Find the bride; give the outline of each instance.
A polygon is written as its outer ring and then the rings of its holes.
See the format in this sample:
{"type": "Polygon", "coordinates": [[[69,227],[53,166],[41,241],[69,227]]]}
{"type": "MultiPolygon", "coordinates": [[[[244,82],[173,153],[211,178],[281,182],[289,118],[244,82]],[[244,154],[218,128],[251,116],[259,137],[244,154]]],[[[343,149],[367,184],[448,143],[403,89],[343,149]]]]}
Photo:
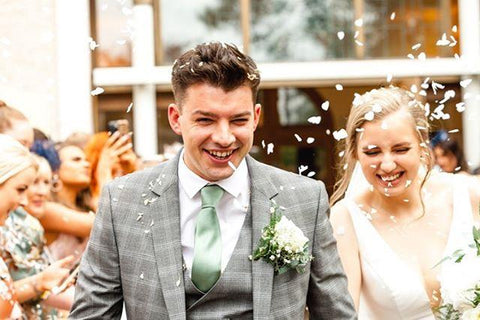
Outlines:
{"type": "Polygon", "coordinates": [[[470,178],[431,172],[432,162],[431,153],[428,147],[428,125],[424,108],[407,91],[394,87],[371,90],[355,99],[346,125],[347,135],[341,166],[341,177],[337,182],[331,200],[333,205],[330,219],[333,226],[340,256],[348,278],[349,290],[354,300],[360,319],[434,319],[433,309],[441,304],[440,288],[441,284],[438,279],[445,276],[454,277],[459,275],[442,275],[442,265],[434,267],[437,263],[457,249],[473,242],[472,231],[474,220],[478,221],[479,188],[470,187],[470,178]]]}

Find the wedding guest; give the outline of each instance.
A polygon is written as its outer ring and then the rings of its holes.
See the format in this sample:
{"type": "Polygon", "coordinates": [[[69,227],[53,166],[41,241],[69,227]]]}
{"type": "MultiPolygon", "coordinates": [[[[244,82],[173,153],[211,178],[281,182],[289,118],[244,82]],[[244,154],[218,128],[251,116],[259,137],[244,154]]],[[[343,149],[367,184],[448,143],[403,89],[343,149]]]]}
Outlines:
{"type": "Polygon", "coordinates": [[[443,172],[454,173],[461,173],[468,174],[469,168],[467,164],[462,150],[458,142],[453,138],[449,136],[447,132],[443,131],[439,131],[432,139],[431,143],[433,150],[435,162],[440,168],[443,172]]]}
{"type": "MultiPolygon", "coordinates": [[[[55,186],[52,190],[52,200],[72,210],[84,212],[87,215],[94,210],[91,199],[89,188],[91,180],[90,176],[91,168],[83,150],[73,145],[63,144],[58,147],[58,152],[60,160],[60,166],[54,181],[55,186]]],[[[69,234],[63,233],[47,232],[46,235],[49,247],[55,260],[71,255],[76,256],[75,261],[79,260],[85,248],[88,241],[88,237],[79,237],[69,234]]],[[[63,221],[63,223],[69,224],[74,228],[71,221],[63,221]]]]}
{"type": "Polygon", "coordinates": [[[34,134],[33,129],[25,115],[16,109],[9,106],[4,102],[0,100],[0,133],[7,134],[11,136],[28,148],[32,146],[34,139],[34,134]]]}
{"type": "Polygon", "coordinates": [[[479,191],[465,182],[465,177],[442,173],[431,174],[432,160],[428,144],[428,124],[423,106],[408,92],[395,87],[372,90],[354,100],[346,126],[347,136],[344,143],[344,154],[340,168],[341,174],[332,197],[331,221],[335,232],[339,252],[348,278],[349,288],[359,314],[359,319],[435,319],[432,310],[441,303],[439,276],[454,277],[459,275],[442,273],[442,266],[434,268],[436,264],[456,250],[473,241],[472,230],[474,220],[478,220],[479,191]]]}
{"type": "MultiPolygon", "coordinates": [[[[0,133],[0,225],[4,225],[9,213],[20,205],[26,205],[27,201],[26,195],[26,191],[35,179],[37,165],[27,148],[23,146],[17,141],[9,136],[0,133]]],[[[3,259],[0,256],[0,318],[3,319],[15,318],[21,315],[18,308],[17,297],[14,289],[13,282],[3,259]],[[15,305],[17,308],[16,313],[14,310],[15,305]],[[15,314],[12,315],[12,310],[15,314]]],[[[0,248],[4,248],[4,243],[0,241],[0,248]]],[[[3,108],[0,104],[0,109],[3,108]]]]}
{"type": "Polygon", "coordinates": [[[91,165],[91,179],[90,188],[94,203],[98,203],[100,192],[106,183],[116,178],[132,172],[137,169],[137,157],[132,148],[131,137],[131,133],[122,134],[120,131],[116,131],[111,134],[104,132],[97,133],[92,136],[84,149],[87,159],[91,165]]]}
{"type": "Polygon", "coordinates": [[[42,295],[49,291],[58,284],[68,275],[69,269],[64,267],[72,261],[72,257],[55,263],[51,258],[46,247],[46,241],[44,237],[44,230],[37,218],[42,215],[44,211],[43,207],[49,194],[51,178],[51,170],[47,160],[38,156],[34,156],[38,166],[36,178],[26,191],[27,199],[27,204],[12,211],[1,230],[1,236],[3,244],[1,248],[1,255],[7,264],[15,286],[18,300],[21,304],[27,319],[38,319],[55,318],[59,316],[57,309],[51,306],[58,306],[62,309],[69,310],[73,299],[73,294],[51,295],[47,301],[42,301],[42,295]]]}

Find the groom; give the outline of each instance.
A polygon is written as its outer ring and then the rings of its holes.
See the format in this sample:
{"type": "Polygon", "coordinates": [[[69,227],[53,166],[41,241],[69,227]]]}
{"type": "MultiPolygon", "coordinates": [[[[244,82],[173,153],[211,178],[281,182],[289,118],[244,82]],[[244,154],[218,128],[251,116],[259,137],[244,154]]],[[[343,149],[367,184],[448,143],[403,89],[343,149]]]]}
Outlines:
{"type": "Polygon", "coordinates": [[[184,148],[176,158],[149,169],[117,179],[104,189],[88,247],[81,264],[71,319],[119,319],[125,302],[128,319],[303,319],[306,304],[312,319],[356,319],[354,306],[347,290],[347,283],[337,252],[327,214],[329,209],[326,192],[323,183],[259,163],[248,155],[253,142],[253,135],[260,118],[261,106],[255,103],[260,77],[254,61],[233,46],[219,43],[206,43],[183,54],[173,65],[172,80],[175,102],[168,109],[168,118],[173,131],[183,138],[184,148]],[[249,258],[257,247],[263,228],[269,224],[272,201],[284,208],[283,214],[299,228],[308,239],[308,250],[314,258],[300,274],[295,269],[276,275],[271,264],[263,260],[253,261],[249,258]]]}

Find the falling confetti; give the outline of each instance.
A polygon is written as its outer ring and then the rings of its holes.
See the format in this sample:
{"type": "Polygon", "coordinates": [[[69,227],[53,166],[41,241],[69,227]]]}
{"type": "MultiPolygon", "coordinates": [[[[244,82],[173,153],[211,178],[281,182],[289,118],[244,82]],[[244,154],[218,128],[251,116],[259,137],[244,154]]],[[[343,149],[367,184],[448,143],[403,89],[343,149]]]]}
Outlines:
{"type": "Polygon", "coordinates": [[[309,120],[306,120],[310,123],[315,124],[320,124],[321,120],[321,116],[313,116],[307,119],[309,120]]]}
{"type": "Polygon", "coordinates": [[[299,174],[301,174],[308,169],[308,166],[302,165],[300,165],[298,169],[299,174]]]}
{"type": "Polygon", "coordinates": [[[365,117],[366,120],[370,121],[374,119],[374,112],[372,111],[370,111],[366,113],[364,117],[365,117]]]}
{"type": "Polygon", "coordinates": [[[267,154],[269,154],[273,153],[274,148],[274,144],[273,143],[269,143],[267,146],[267,154]]]}
{"type": "Polygon", "coordinates": [[[307,175],[307,177],[312,177],[316,174],[315,173],[314,171],[310,171],[307,175]]]}
{"type": "Polygon", "coordinates": [[[396,15],[395,11],[394,13],[393,11],[390,16],[390,20],[394,21],[393,20],[395,19],[396,15]]]}
{"type": "Polygon", "coordinates": [[[457,30],[457,25],[452,26],[452,30],[451,28],[452,32],[455,32],[456,33],[458,29],[457,30]]]}
{"type": "Polygon", "coordinates": [[[127,108],[126,113],[129,113],[131,110],[133,106],[133,102],[131,102],[127,108]]]}
{"type": "Polygon", "coordinates": [[[335,87],[337,91],[342,91],[343,90],[343,86],[340,84],[336,84],[335,87]]]}
{"type": "Polygon", "coordinates": [[[439,46],[447,46],[451,43],[450,42],[447,38],[446,33],[443,33],[441,39],[436,42],[436,45],[439,46]]]}
{"type": "Polygon", "coordinates": [[[465,111],[465,103],[463,102],[458,103],[456,104],[456,108],[457,112],[461,113],[461,112],[465,111]]]}
{"type": "Polygon", "coordinates": [[[315,140],[316,139],[312,137],[308,137],[306,141],[308,145],[309,144],[310,144],[314,142],[315,140]]]}
{"type": "Polygon", "coordinates": [[[230,161],[228,161],[228,164],[232,169],[234,171],[238,170],[237,169],[234,164],[230,161]]]}
{"type": "Polygon", "coordinates": [[[100,46],[95,42],[96,41],[92,39],[94,38],[89,37],[88,39],[89,43],[89,47],[91,51],[93,51],[98,47],[100,46]]]}
{"type": "Polygon", "coordinates": [[[451,129],[453,130],[449,130],[448,133],[458,133],[459,131],[459,129],[451,129]]]}
{"type": "Polygon", "coordinates": [[[426,60],[426,54],[423,52],[422,52],[418,55],[418,59],[422,61],[426,60]]]}
{"type": "Polygon", "coordinates": [[[354,26],[361,27],[363,26],[363,20],[364,19],[360,18],[356,20],[355,20],[354,24],[356,25],[354,26]]]}
{"type": "Polygon", "coordinates": [[[328,111],[329,107],[329,103],[330,105],[329,101],[326,101],[321,104],[321,108],[325,111],[328,111]]]}
{"type": "Polygon", "coordinates": [[[387,77],[387,81],[389,84],[392,80],[393,76],[392,74],[388,74],[387,77]]]}
{"type": "Polygon", "coordinates": [[[460,82],[460,86],[464,88],[466,88],[472,81],[472,79],[466,79],[461,81],[460,82]]]}
{"type": "Polygon", "coordinates": [[[416,58],[412,55],[414,54],[408,54],[407,56],[408,58],[413,60],[414,59],[416,58]]]}
{"type": "Polygon", "coordinates": [[[333,137],[338,141],[342,139],[345,139],[348,135],[345,129],[341,129],[337,131],[334,131],[333,133],[333,137]]]}
{"type": "Polygon", "coordinates": [[[91,91],[91,95],[94,96],[96,96],[101,94],[106,90],[102,89],[104,88],[99,87],[95,88],[95,89],[91,91]]]}
{"type": "Polygon", "coordinates": [[[417,50],[421,47],[421,43],[418,43],[412,46],[412,50],[417,50]]]}
{"type": "Polygon", "coordinates": [[[294,134],[294,135],[298,142],[301,142],[302,140],[302,139],[298,134],[294,134]]]}
{"type": "Polygon", "coordinates": [[[343,40],[345,36],[345,33],[343,31],[339,31],[337,34],[337,36],[339,40],[343,40]]]}

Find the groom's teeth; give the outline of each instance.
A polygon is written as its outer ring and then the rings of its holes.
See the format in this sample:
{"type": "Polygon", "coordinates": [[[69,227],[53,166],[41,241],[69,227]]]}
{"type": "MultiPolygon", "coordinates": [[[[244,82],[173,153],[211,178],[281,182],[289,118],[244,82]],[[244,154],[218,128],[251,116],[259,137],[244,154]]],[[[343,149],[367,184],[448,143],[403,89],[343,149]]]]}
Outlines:
{"type": "Polygon", "coordinates": [[[397,174],[390,176],[381,176],[381,179],[386,182],[390,182],[396,180],[398,177],[399,179],[400,173],[397,173],[397,174]]]}
{"type": "Polygon", "coordinates": [[[233,153],[233,149],[232,151],[223,152],[215,151],[208,151],[210,154],[218,158],[225,158],[229,156],[233,153]]]}

